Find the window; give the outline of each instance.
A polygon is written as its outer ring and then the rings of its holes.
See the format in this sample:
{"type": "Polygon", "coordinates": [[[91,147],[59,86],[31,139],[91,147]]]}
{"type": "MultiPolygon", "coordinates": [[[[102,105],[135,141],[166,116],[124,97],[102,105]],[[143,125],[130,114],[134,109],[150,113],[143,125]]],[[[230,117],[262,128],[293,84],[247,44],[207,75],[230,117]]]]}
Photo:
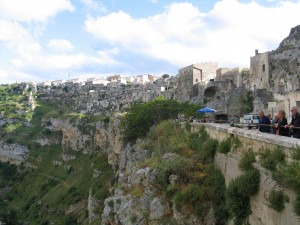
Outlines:
{"type": "Polygon", "coordinates": [[[300,66],[300,63],[298,61],[297,66],[300,66]]]}
{"type": "Polygon", "coordinates": [[[265,64],[263,64],[262,67],[262,71],[265,71],[265,64]]]}
{"type": "Polygon", "coordinates": [[[198,79],[196,79],[196,82],[198,82],[198,79]]]}

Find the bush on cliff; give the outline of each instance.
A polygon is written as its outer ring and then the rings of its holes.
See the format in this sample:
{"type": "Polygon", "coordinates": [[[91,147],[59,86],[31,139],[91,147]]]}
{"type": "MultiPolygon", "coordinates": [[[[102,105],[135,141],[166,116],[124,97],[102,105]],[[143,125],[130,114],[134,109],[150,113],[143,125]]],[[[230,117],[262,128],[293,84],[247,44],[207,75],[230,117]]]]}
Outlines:
{"type": "Polygon", "coordinates": [[[164,120],[172,119],[176,120],[179,114],[185,114],[185,116],[190,116],[192,112],[196,115],[196,111],[200,106],[195,104],[181,103],[175,100],[166,99],[162,97],[159,97],[154,100],[144,103],[138,103],[134,104],[124,116],[122,121],[122,125],[124,129],[123,137],[125,142],[134,142],[138,138],[144,138],[152,125],[157,125],[164,120]]]}
{"type": "Polygon", "coordinates": [[[218,144],[216,140],[210,139],[207,133],[202,126],[198,132],[192,133],[179,123],[175,121],[163,121],[162,123],[151,129],[146,139],[144,139],[143,148],[147,149],[152,151],[152,159],[147,162],[149,166],[155,168],[156,173],[157,189],[164,194],[165,197],[173,203],[177,210],[188,209],[200,218],[204,218],[213,206],[216,224],[225,224],[228,218],[228,214],[225,203],[225,180],[220,171],[216,169],[212,163],[218,144]],[[173,153],[167,155],[165,153],[173,153]]]}
{"type": "Polygon", "coordinates": [[[260,178],[260,172],[256,169],[253,168],[243,174],[230,182],[226,191],[226,204],[230,214],[234,219],[235,224],[241,224],[246,221],[247,217],[251,214],[250,196],[254,195],[258,192],[259,188],[260,178]]]}

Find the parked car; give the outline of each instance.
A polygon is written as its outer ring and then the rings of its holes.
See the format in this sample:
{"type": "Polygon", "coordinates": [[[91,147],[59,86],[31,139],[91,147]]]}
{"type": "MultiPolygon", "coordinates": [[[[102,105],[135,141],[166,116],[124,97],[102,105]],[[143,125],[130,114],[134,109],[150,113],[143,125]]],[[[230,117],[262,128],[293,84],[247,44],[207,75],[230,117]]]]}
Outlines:
{"type": "Polygon", "coordinates": [[[258,118],[259,118],[258,114],[246,114],[248,115],[244,115],[243,119],[244,117],[244,123],[257,123],[258,125],[259,121],[258,118]]]}
{"type": "Polygon", "coordinates": [[[243,119],[243,123],[248,125],[248,128],[251,129],[252,127],[256,127],[257,128],[259,123],[259,119],[258,121],[259,117],[258,114],[246,114],[248,115],[244,115],[243,119]]]}

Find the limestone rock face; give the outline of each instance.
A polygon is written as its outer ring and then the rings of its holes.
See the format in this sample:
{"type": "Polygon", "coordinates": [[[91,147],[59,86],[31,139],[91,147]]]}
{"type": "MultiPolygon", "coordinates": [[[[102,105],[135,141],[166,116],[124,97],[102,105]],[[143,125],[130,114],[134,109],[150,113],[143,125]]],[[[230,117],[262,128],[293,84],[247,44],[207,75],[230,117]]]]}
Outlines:
{"type": "Polygon", "coordinates": [[[99,218],[99,216],[100,215],[96,214],[95,210],[98,206],[99,204],[97,200],[98,199],[95,199],[92,195],[91,189],[89,192],[88,203],[87,207],[88,213],[89,223],[91,223],[95,221],[95,220],[99,218]]]}
{"type": "MultiPolygon", "coordinates": [[[[93,125],[97,128],[95,130],[92,125],[89,130],[89,124],[73,124],[69,122],[71,121],[60,119],[56,119],[52,118],[50,121],[52,125],[47,128],[55,131],[62,131],[62,136],[61,143],[64,149],[71,149],[75,151],[81,151],[84,153],[88,154],[94,150],[93,145],[98,146],[101,148],[105,148],[107,145],[107,134],[101,124],[93,125]],[[80,126],[84,128],[84,131],[78,130],[80,126]]],[[[44,144],[46,144],[48,140],[43,140],[44,144]]],[[[40,138],[38,141],[42,141],[40,138]]]]}
{"type": "Polygon", "coordinates": [[[290,99],[290,101],[297,101],[298,97],[294,94],[299,92],[300,86],[299,80],[300,74],[300,67],[299,65],[300,61],[299,57],[300,53],[300,25],[291,29],[289,36],[284,39],[276,50],[270,52],[269,55],[271,68],[269,73],[271,74],[269,79],[270,91],[280,96],[276,96],[277,100],[285,101],[285,99],[290,99]]]}
{"type": "MultiPolygon", "coordinates": [[[[190,208],[183,208],[179,211],[175,209],[174,204],[171,199],[167,199],[157,191],[156,170],[148,166],[141,167],[140,164],[151,157],[151,151],[140,148],[142,144],[139,139],[133,146],[129,144],[120,149],[118,157],[118,165],[115,164],[116,176],[116,182],[113,189],[111,189],[111,196],[104,201],[105,206],[102,215],[102,220],[101,224],[106,225],[120,225],[135,224],[142,225],[173,224],[192,225],[197,224],[202,225],[203,223],[196,215],[192,214],[190,208]]],[[[174,153],[167,153],[161,159],[171,161],[178,157],[178,155],[174,153]]],[[[171,174],[169,179],[176,181],[176,174],[171,174]]],[[[213,216],[206,220],[208,221],[214,218],[213,216]]]]}
{"type": "Polygon", "coordinates": [[[195,224],[200,225],[204,225],[204,223],[198,218],[195,215],[191,214],[190,215],[190,210],[185,207],[182,207],[181,211],[178,211],[175,206],[174,204],[172,208],[173,212],[173,215],[177,223],[181,225],[191,225],[195,224]]]}
{"type": "Polygon", "coordinates": [[[159,219],[170,214],[172,211],[171,212],[171,208],[167,202],[157,197],[155,197],[152,201],[150,207],[150,219],[152,220],[159,219]]]}
{"type": "Polygon", "coordinates": [[[63,135],[61,143],[66,146],[66,145],[73,149],[74,150],[79,150],[79,148],[83,148],[83,139],[85,139],[85,138],[80,132],[78,128],[73,126],[69,121],[60,119],[51,119],[51,122],[53,130],[61,130],[63,135]]]}
{"type": "Polygon", "coordinates": [[[300,25],[297,26],[291,29],[289,36],[287,37],[280,43],[279,48],[290,47],[299,47],[300,45],[300,25]]]}
{"type": "Polygon", "coordinates": [[[3,161],[7,161],[7,160],[17,164],[25,160],[26,158],[26,154],[29,151],[27,147],[17,144],[11,144],[1,141],[0,142],[0,160],[3,161]]]}
{"type": "Polygon", "coordinates": [[[108,143],[108,147],[107,150],[109,163],[114,167],[112,168],[117,168],[119,163],[119,157],[121,150],[123,146],[121,132],[120,125],[121,119],[121,115],[119,114],[115,114],[111,119],[108,128],[108,135],[107,139],[108,143]]]}

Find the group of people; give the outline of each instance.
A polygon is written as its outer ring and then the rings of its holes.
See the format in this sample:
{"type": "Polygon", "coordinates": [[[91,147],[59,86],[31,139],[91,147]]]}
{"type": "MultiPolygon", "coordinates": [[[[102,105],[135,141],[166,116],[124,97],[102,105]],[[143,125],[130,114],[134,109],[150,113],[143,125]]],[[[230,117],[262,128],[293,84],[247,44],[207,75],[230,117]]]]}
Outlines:
{"type": "Polygon", "coordinates": [[[288,124],[285,114],[285,111],[281,110],[278,113],[275,117],[273,121],[271,123],[271,119],[268,116],[264,115],[264,114],[263,110],[258,113],[259,119],[259,131],[261,132],[270,133],[278,135],[291,137],[300,139],[300,115],[297,111],[297,107],[292,107],[291,110],[292,121],[288,124]]]}

